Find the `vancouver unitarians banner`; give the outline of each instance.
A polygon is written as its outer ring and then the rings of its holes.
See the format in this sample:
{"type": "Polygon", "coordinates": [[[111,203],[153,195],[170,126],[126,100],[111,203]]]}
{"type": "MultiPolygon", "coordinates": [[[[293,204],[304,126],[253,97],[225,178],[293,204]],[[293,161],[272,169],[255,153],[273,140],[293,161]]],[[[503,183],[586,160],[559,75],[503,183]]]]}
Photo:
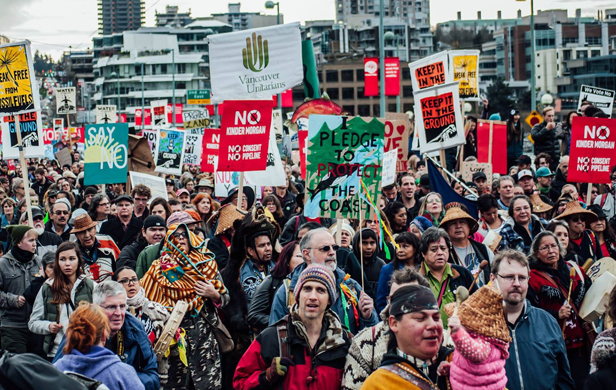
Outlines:
{"type": "Polygon", "coordinates": [[[271,99],[272,95],[281,93],[301,83],[303,78],[300,27],[299,22],[257,29],[250,29],[232,33],[209,35],[210,68],[212,89],[212,103],[219,103],[224,100],[247,99],[271,99]]]}

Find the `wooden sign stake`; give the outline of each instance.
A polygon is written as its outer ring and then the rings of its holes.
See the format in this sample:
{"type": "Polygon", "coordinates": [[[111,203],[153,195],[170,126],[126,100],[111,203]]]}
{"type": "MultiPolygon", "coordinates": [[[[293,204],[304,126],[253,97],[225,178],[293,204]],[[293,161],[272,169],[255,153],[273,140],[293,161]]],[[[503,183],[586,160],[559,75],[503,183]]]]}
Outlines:
{"type": "Polygon", "coordinates": [[[16,132],[19,151],[19,155],[24,188],[26,202],[28,213],[28,220],[29,226],[33,227],[33,219],[31,210],[32,206],[30,195],[30,185],[27,172],[28,172],[28,168],[26,164],[21,134],[19,113],[14,115],[15,121],[15,130],[16,132]]]}

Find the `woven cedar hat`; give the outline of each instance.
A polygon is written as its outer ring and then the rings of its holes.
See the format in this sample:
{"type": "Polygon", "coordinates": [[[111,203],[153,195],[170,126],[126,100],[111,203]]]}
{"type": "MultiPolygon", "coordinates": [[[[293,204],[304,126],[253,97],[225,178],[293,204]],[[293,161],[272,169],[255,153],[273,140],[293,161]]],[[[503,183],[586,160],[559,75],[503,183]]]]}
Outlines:
{"type": "Polygon", "coordinates": [[[533,194],[529,197],[532,207],[532,213],[542,213],[547,212],[553,209],[553,207],[546,203],[542,200],[539,194],[533,194]]]}
{"type": "Polygon", "coordinates": [[[462,326],[468,331],[473,332],[507,342],[511,342],[511,339],[504,315],[503,304],[503,297],[497,290],[489,286],[483,286],[459,306],[458,314],[462,326]]]}
{"type": "Polygon", "coordinates": [[[591,211],[584,209],[578,201],[571,201],[565,205],[565,210],[559,215],[553,219],[559,220],[563,220],[568,218],[573,215],[579,214],[585,218],[586,223],[590,224],[596,222],[598,219],[597,215],[591,211]]]}
{"type": "Polygon", "coordinates": [[[470,229],[469,235],[473,234],[477,231],[478,227],[477,221],[459,207],[459,205],[454,205],[448,204],[446,208],[446,213],[439,226],[445,227],[447,223],[460,219],[467,219],[470,229]]]}
{"type": "Polygon", "coordinates": [[[89,215],[88,214],[84,214],[75,218],[74,225],[73,229],[70,231],[70,235],[71,234],[82,232],[87,230],[98,225],[98,222],[93,221],[89,215]]]}
{"type": "Polygon", "coordinates": [[[236,206],[232,204],[228,204],[223,206],[212,215],[207,221],[210,226],[216,225],[215,236],[219,235],[223,233],[233,226],[234,221],[243,219],[245,215],[239,212],[236,206]]]}

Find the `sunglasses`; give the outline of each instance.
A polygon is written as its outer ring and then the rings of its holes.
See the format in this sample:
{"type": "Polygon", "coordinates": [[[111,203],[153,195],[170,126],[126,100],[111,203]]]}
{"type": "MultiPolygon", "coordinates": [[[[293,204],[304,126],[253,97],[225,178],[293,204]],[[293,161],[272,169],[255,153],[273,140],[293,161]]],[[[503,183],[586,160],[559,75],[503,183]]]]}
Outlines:
{"type": "Polygon", "coordinates": [[[318,248],[306,248],[309,249],[316,249],[322,252],[328,252],[332,249],[337,252],[340,247],[339,245],[335,244],[333,245],[328,245],[318,248]]]}
{"type": "Polygon", "coordinates": [[[188,238],[189,236],[190,235],[186,232],[176,232],[171,235],[176,238],[188,238]]]}
{"type": "Polygon", "coordinates": [[[582,216],[578,215],[573,215],[575,216],[570,217],[570,221],[575,222],[584,222],[585,220],[582,216]]]}

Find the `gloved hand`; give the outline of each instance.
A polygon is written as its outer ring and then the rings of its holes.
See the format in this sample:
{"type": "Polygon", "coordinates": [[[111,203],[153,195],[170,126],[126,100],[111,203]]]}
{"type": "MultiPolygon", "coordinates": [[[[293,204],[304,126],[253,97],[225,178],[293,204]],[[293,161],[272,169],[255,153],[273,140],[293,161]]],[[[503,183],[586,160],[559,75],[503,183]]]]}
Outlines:
{"type": "Polygon", "coordinates": [[[273,359],[270,367],[266,369],[266,377],[267,381],[273,384],[286,375],[289,367],[295,365],[293,361],[286,357],[277,357],[273,359]]]}

